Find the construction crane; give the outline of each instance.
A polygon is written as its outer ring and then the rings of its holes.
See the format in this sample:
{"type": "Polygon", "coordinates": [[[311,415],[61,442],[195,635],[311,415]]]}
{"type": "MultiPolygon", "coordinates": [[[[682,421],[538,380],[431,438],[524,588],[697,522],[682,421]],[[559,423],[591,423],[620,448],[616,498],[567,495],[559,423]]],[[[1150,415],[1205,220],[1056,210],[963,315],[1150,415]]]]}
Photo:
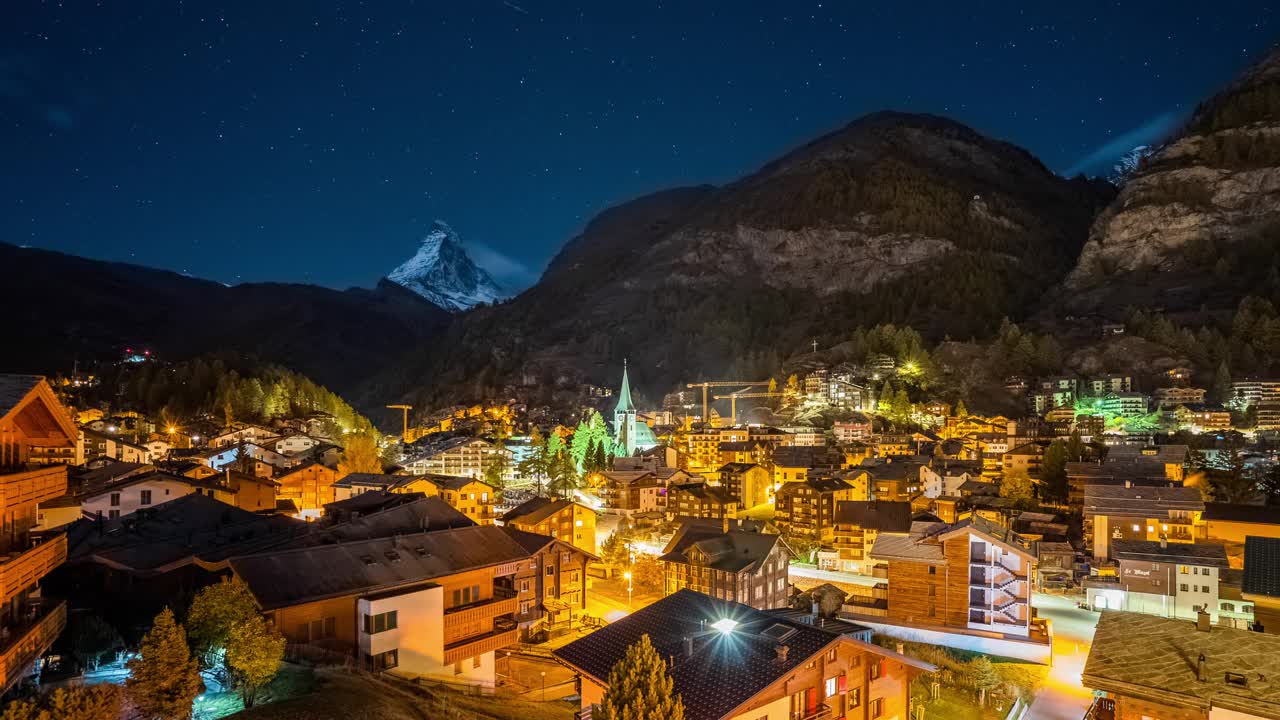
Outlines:
{"type": "Polygon", "coordinates": [[[691,389],[697,387],[702,388],[702,401],[703,409],[702,416],[702,421],[709,424],[708,392],[708,388],[713,387],[744,387],[765,386],[769,385],[770,379],[765,381],[747,382],[721,381],[707,381],[699,383],[689,383],[686,387],[691,389]]]}
{"type": "Polygon", "coordinates": [[[407,420],[408,413],[413,407],[409,405],[397,404],[385,406],[390,409],[398,409],[402,410],[403,416],[403,421],[402,440],[406,445],[410,443],[407,420]]]}
{"type": "Polygon", "coordinates": [[[730,399],[731,403],[731,413],[733,424],[737,426],[736,400],[740,398],[759,398],[780,397],[785,395],[785,393],[777,392],[758,392],[750,393],[740,392],[727,395],[717,395],[712,398],[716,400],[730,399]]]}

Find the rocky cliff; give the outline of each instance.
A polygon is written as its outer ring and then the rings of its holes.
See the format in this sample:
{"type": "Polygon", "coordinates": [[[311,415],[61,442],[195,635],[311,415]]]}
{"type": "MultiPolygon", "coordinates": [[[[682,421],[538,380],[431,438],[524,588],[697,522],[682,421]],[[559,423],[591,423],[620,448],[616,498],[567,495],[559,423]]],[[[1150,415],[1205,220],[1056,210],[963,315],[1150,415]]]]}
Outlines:
{"type": "Polygon", "coordinates": [[[1077,306],[1132,304],[1193,305],[1211,299],[1230,302],[1259,282],[1272,283],[1280,225],[1280,51],[1275,51],[1247,71],[1236,82],[1197,108],[1184,130],[1145,158],[1123,187],[1117,198],[1096,220],[1078,262],[1066,281],[1077,306]]]}

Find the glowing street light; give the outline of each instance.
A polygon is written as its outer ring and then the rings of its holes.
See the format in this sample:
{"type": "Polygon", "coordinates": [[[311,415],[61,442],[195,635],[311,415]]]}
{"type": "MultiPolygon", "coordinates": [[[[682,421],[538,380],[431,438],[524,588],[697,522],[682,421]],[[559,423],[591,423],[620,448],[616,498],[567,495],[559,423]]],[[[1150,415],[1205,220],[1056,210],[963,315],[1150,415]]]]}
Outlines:
{"type": "Polygon", "coordinates": [[[633,593],[632,574],[629,570],[624,573],[624,578],[627,582],[628,598],[628,611],[632,611],[632,591],[633,593]]]}

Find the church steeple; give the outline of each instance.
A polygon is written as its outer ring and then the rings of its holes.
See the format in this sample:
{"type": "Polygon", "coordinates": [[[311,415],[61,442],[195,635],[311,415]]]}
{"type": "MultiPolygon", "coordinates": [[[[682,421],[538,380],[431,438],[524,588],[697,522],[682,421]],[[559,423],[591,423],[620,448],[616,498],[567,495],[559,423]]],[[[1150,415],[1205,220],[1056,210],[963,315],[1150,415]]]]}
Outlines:
{"type": "Polygon", "coordinates": [[[635,409],[632,401],[627,366],[627,362],[624,358],[624,369],[618,402],[615,408],[615,414],[627,412],[633,412],[635,409]]]}

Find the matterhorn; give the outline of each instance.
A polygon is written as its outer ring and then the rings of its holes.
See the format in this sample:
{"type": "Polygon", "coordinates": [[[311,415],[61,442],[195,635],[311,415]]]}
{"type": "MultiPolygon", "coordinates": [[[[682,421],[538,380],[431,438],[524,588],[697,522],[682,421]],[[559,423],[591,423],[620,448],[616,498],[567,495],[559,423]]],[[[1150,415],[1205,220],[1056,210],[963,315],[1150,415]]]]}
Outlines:
{"type": "Polygon", "coordinates": [[[437,220],[422,241],[415,255],[387,275],[389,280],[416,293],[436,305],[451,312],[461,312],[480,304],[492,304],[507,298],[508,294],[494,281],[486,271],[477,266],[467,254],[456,232],[445,222],[437,220]]]}

